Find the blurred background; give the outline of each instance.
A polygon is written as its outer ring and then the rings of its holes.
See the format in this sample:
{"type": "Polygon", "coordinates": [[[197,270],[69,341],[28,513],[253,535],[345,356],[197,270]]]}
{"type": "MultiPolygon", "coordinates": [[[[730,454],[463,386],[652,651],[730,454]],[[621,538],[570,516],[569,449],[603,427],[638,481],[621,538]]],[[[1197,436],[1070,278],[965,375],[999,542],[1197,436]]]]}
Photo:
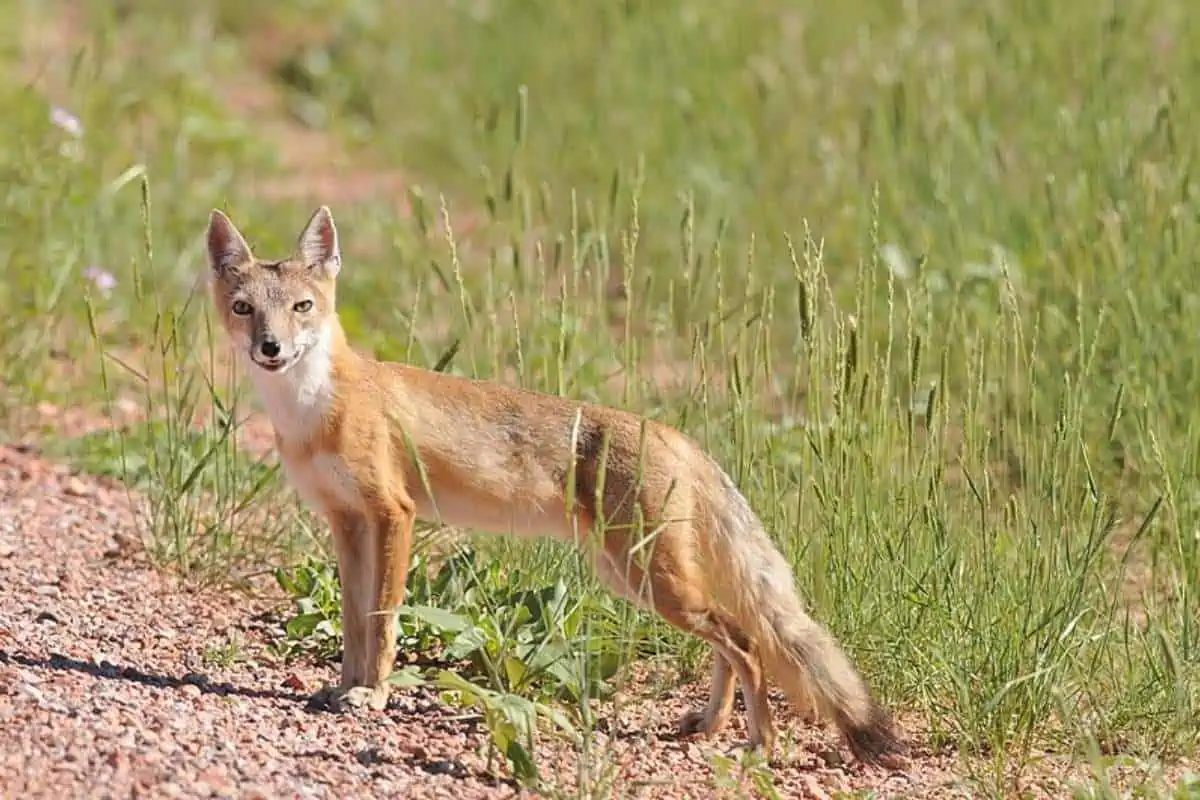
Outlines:
{"type": "MultiPolygon", "coordinates": [[[[4,211],[0,219],[0,346],[7,431],[44,427],[37,404],[113,410],[183,420],[239,395],[206,311],[201,240],[210,207],[226,209],[260,253],[285,254],[316,204],[331,205],[348,258],[338,302],[352,341],[378,355],[636,409],[693,433],[736,475],[794,562],[806,594],[893,702],[917,710],[947,738],[979,745],[1082,738],[1137,752],[1188,751],[1197,691],[1197,403],[1197,185],[1200,20],[1183,0],[1110,2],[785,0],[440,0],[6,2],[0,36],[10,79],[0,93],[4,211]]],[[[129,445],[176,495],[219,489],[234,509],[259,482],[201,470],[198,484],[157,435],[129,445]]],[[[531,586],[550,574],[553,557],[525,549],[531,586]]],[[[93,463],[114,445],[63,445],[93,463]]]]}

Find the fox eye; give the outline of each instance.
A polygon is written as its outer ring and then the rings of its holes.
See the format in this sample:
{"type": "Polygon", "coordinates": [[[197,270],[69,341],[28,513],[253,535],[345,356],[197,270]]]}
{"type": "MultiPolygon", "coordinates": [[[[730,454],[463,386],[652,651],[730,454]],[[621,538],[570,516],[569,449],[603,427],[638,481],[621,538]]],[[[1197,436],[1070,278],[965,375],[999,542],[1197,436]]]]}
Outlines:
{"type": "Polygon", "coordinates": [[[232,310],[235,315],[244,316],[250,315],[253,309],[250,304],[243,300],[235,300],[232,305],[232,310]]]}
{"type": "Polygon", "coordinates": [[[305,313],[312,309],[314,301],[306,299],[296,303],[293,307],[294,312],[305,313]]]}

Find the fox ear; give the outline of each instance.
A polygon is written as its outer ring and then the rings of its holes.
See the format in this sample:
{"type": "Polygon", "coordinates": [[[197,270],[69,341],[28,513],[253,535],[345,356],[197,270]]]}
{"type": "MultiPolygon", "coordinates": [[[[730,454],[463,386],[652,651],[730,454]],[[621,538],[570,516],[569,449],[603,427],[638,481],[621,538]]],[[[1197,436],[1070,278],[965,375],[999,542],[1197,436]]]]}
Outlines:
{"type": "Polygon", "coordinates": [[[212,209],[207,234],[207,249],[210,266],[215,273],[220,275],[253,259],[250,249],[242,235],[227,216],[219,210],[212,209]]]}
{"type": "Polygon", "coordinates": [[[329,207],[321,206],[313,214],[299,238],[297,245],[297,256],[307,268],[319,270],[328,278],[335,278],[340,271],[341,261],[337,232],[329,207]]]}

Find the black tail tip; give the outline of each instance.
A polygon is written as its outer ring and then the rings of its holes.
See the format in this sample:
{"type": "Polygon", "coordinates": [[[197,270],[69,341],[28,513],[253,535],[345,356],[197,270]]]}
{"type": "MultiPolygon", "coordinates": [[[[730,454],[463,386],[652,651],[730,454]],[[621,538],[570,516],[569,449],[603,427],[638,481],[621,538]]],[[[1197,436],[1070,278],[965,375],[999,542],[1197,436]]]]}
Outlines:
{"type": "Polygon", "coordinates": [[[899,738],[890,714],[881,706],[872,701],[870,713],[865,723],[854,723],[847,719],[838,720],[840,728],[851,751],[857,759],[863,763],[891,768],[900,768],[901,760],[909,754],[908,746],[899,738]]]}

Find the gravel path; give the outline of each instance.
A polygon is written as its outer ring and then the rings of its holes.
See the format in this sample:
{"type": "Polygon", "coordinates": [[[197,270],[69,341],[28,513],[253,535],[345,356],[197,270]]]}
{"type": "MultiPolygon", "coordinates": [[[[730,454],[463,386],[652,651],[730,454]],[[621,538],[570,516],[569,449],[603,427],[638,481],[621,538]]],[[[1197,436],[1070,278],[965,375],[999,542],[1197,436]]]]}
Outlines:
{"type": "MultiPolygon", "coordinates": [[[[480,728],[422,690],[398,692],[387,710],[359,717],[309,711],[306,696],[336,676],[336,664],[282,663],[268,648],[280,629],[273,599],[188,590],[146,563],[136,542],[127,493],[114,483],[77,475],[29,450],[0,446],[0,742],[0,796],[16,798],[137,797],[352,798],[506,798],[535,796],[487,775],[480,728]]],[[[729,754],[744,734],[740,713],[728,733],[710,740],[678,740],[673,732],[679,713],[702,702],[703,683],[651,694],[643,689],[652,678],[646,669],[617,717],[606,708],[592,747],[616,780],[618,797],[716,797],[714,759],[729,754]]],[[[912,719],[901,725],[918,744],[908,769],[891,772],[842,761],[844,752],[829,731],[803,727],[781,715],[780,726],[794,738],[784,762],[773,770],[776,789],[785,797],[830,798],[839,792],[870,789],[879,797],[966,797],[975,794],[956,775],[954,758],[924,753],[912,719]]],[[[561,741],[540,744],[537,762],[558,788],[572,794],[579,756],[561,741]]],[[[1022,782],[1026,796],[1058,796],[1052,784],[1022,782]]]]}
{"type": "Polygon", "coordinates": [[[473,751],[482,740],[425,695],[405,693],[386,712],[363,718],[309,712],[305,707],[306,695],[337,674],[334,666],[284,666],[266,658],[265,602],[218,594],[186,592],[140,560],[125,490],[106,482],[80,477],[26,452],[0,446],[0,741],[0,793],[7,797],[322,797],[503,798],[519,796],[514,788],[488,779],[473,751]],[[231,641],[245,660],[218,667],[220,648],[231,641]]]}

